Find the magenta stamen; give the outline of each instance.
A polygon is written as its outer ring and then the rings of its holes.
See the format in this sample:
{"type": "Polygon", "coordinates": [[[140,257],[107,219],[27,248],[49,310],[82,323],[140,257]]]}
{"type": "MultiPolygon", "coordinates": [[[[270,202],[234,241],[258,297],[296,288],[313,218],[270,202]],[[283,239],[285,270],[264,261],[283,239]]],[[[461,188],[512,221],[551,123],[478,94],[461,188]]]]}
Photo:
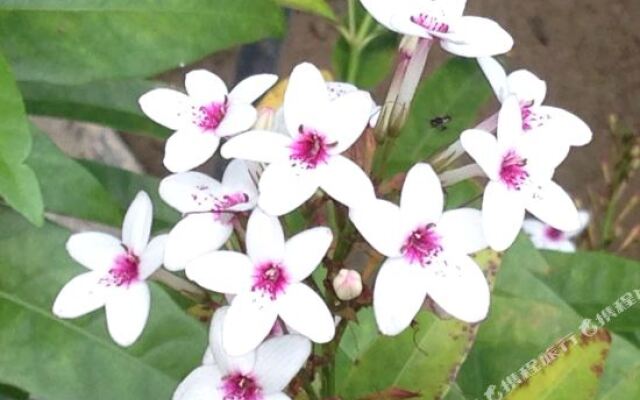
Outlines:
{"type": "Polygon", "coordinates": [[[447,33],[450,29],[449,25],[441,21],[437,18],[431,15],[423,13],[418,14],[420,15],[410,17],[410,21],[420,26],[430,32],[447,33]]]}
{"type": "Polygon", "coordinates": [[[258,290],[269,296],[271,300],[275,300],[280,294],[284,293],[285,290],[290,281],[287,271],[280,263],[270,261],[259,265],[255,269],[253,277],[254,281],[252,288],[253,291],[258,290]]]}
{"type": "Polygon", "coordinates": [[[550,226],[545,227],[544,235],[545,235],[547,239],[554,241],[559,241],[564,239],[565,232],[564,234],[564,232],[550,226]]]}
{"type": "Polygon", "coordinates": [[[228,110],[228,102],[226,96],[223,102],[214,102],[210,104],[202,106],[193,112],[194,123],[204,131],[207,132],[215,132],[223,120],[228,110]]]}
{"type": "Polygon", "coordinates": [[[263,399],[262,393],[262,389],[258,384],[253,376],[249,374],[244,374],[239,372],[235,372],[223,377],[222,382],[223,400],[259,400],[263,399]]]}
{"type": "Polygon", "coordinates": [[[401,248],[401,252],[405,258],[411,263],[417,262],[423,266],[431,264],[432,260],[442,251],[441,238],[435,230],[433,224],[428,224],[428,225],[417,228],[408,236],[401,248]]]}
{"type": "Polygon", "coordinates": [[[235,193],[228,194],[214,200],[214,212],[224,212],[237,205],[246,203],[249,201],[249,197],[246,193],[242,192],[237,192],[235,193]]]}
{"type": "Polygon", "coordinates": [[[107,286],[115,286],[120,287],[124,285],[128,286],[139,279],[139,258],[129,250],[125,253],[120,254],[114,259],[114,264],[109,271],[109,275],[100,281],[107,286]]]}
{"type": "Polygon", "coordinates": [[[326,137],[321,133],[313,129],[301,125],[299,128],[299,134],[290,146],[291,152],[290,158],[291,160],[307,169],[313,169],[322,163],[326,164],[329,157],[329,149],[335,145],[335,143],[328,143],[326,137]]]}
{"type": "Polygon", "coordinates": [[[514,150],[509,150],[504,156],[501,165],[499,174],[502,182],[506,184],[509,189],[520,190],[521,186],[525,183],[529,176],[529,174],[526,170],[527,160],[519,156],[514,150]]]}

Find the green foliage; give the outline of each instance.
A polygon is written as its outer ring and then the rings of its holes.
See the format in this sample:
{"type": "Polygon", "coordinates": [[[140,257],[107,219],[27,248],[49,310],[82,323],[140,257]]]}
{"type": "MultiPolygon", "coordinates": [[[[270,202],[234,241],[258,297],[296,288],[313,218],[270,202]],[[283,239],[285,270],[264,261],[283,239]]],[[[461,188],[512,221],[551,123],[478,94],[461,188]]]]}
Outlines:
{"type": "Polygon", "coordinates": [[[57,83],[80,83],[111,78],[145,77],[192,62],[218,50],[282,33],[284,20],[280,8],[273,1],[235,0],[107,0],[98,2],[82,0],[5,0],[0,3],[0,43],[19,80],[42,81],[57,83]]]}
{"type": "Polygon", "coordinates": [[[56,294],[70,278],[82,272],[83,268],[75,264],[66,253],[64,245],[69,235],[68,231],[47,223],[41,230],[31,227],[6,209],[0,209],[0,255],[0,327],[0,352],[2,356],[0,375],[4,382],[27,390],[33,397],[53,400],[118,399],[168,399],[179,382],[199,361],[206,345],[206,327],[185,314],[161,288],[152,283],[152,308],[149,322],[140,340],[128,350],[117,347],[107,335],[103,310],[79,319],[70,321],[57,319],[50,312],[56,294]]]}
{"type": "Polygon", "coordinates": [[[0,53],[0,195],[6,203],[15,209],[33,223],[39,225],[43,223],[43,207],[41,194],[36,177],[31,169],[23,163],[31,150],[31,138],[26,114],[20,93],[13,78],[12,71],[0,53]]]}
{"type": "Polygon", "coordinates": [[[138,100],[141,95],[157,87],[167,87],[163,83],[140,80],[119,80],[115,81],[105,81],[76,85],[63,85],[40,82],[18,82],[24,99],[28,114],[50,116],[96,123],[108,126],[125,132],[145,134],[160,138],[166,138],[171,134],[169,130],[151,121],[141,110],[138,104],[138,100]]]}
{"type": "Polygon", "coordinates": [[[324,0],[276,0],[277,3],[285,7],[287,7],[313,13],[322,16],[331,20],[335,20],[336,18],[335,14],[329,4],[324,0]]]}
{"type": "Polygon", "coordinates": [[[428,77],[422,81],[418,89],[406,124],[393,146],[388,167],[384,173],[388,177],[407,169],[414,163],[427,158],[439,150],[443,150],[457,139],[462,131],[471,127],[476,120],[481,106],[486,103],[492,92],[487,82],[474,59],[453,58],[428,77]],[[450,116],[451,120],[443,131],[440,127],[433,127],[430,122],[435,117],[450,116]]]}

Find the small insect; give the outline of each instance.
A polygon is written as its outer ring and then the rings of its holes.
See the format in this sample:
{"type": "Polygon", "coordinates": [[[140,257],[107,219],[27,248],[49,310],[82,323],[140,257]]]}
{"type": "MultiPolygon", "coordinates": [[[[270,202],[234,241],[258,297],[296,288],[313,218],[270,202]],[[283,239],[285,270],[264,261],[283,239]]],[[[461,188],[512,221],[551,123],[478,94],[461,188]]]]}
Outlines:
{"type": "Polygon", "coordinates": [[[445,115],[441,116],[437,116],[430,120],[430,124],[433,128],[437,128],[442,131],[446,130],[447,129],[447,125],[451,122],[452,118],[452,117],[448,115],[445,115]]]}

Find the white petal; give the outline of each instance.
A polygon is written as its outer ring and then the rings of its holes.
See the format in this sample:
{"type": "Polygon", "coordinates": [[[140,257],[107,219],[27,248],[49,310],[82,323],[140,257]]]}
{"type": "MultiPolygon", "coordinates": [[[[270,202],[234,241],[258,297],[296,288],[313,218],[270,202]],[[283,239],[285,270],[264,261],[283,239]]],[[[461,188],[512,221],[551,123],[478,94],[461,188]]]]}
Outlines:
{"type": "Polygon", "coordinates": [[[215,363],[218,367],[223,375],[233,372],[238,372],[249,373],[253,371],[256,360],[256,355],[254,351],[237,357],[229,356],[223,348],[222,335],[225,318],[228,311],[229,307],[220,307],[215,313],[212,319],[210,331],[209,335],[210,347],[215,363]]]}
{"type": "Polygon", "coordinates": [[[536,185],[535,192],[527,198],[526,205],[527,210],[539,219],[557,229],[564,231],[568,231],[577,230],[580,226],[580,219],[575,204],[569,195],[558,185],[553,180],[536,185]]]}
{"type": "Polygon", "coordinates": [[[272,215],[281,215],[289,213],[299,206],[312,196],[317,190],[319,186],[318,174],[313,171],[303,171],[289,165],[288,162],[278,162],[268,166],[262,174],[259,184],[260,196],[259,201],[259,205],[263,210],[272,215]]]}
{"type": "Polygon", "coordinates": [[[330,101],[334,101],[339,98],[349,93],[355,92],[359,89],[357,87],[349,83],[336,81],[332,81],[330,82],[326,82],[328,92],[330,101]]]}
{"type": "Polygon", "coordinates": [[[260,97],[276,83],[278,79],[277,75],[271,74],[258,74],[246,78],[237,84],[230,92],[229,97],[232,103],[240,103],[251,104],[260,97]]]}
{"type": "Polygon", "coordinates": [[[190,110],[192,105],[190,100],[187,95],[174,90],[161,88],[163,89],[154,89],[140,97],[139,102],[142,111],[151,119],[157,123],[171,129],[176,130],[183,128],[189,123],[190,110]]]}
{"type": "Polygon", "coordinates": [[[169,205],[182,213],[211,210],[214,206],[213,201],[222,191],[221,183],[216,180],[203,173],[192,171],[182,173],[173,174],[163,179],[160,184],[159,189],[160,197],[169,205]]]}
{"type": "Polygon", "coordinates": [[[277,317],[276,305],[269,299],[255,292],[246,292],[237,295],[233,300],[225,318],[223,326],[223,346],[225,350],[229,355],[236,356],[243,355],[256,348],[270,332],[277,317]]]}
{"type": "Polygon", "coordinates": [[[320,187],[334,199],[348,207],[356,207],[375,198],[375,194],[372,182],[367,175],[359,166],[349,159],[343,156],[337,155],[331,157],[329,161],[325,166],[321,167],[321,180],[320,187]]]}
{"type": "Polygon", "coordinates": [[[256,361],[254,373],[259,383],[262,387],[265,393],[281,392],[296,375],[304,365],[311,352],[311,344],[309,340],[299,335],[285,335],[266,340],[263,344],[258,347],[256,351],[256,361]]]}
{"type": "Polygon", "coordinates": [[[482,213],[478,210],[470,208],[461,208],[444,212],[440,220],[437,225],[437,232],[442,235],[445,249],[453,248],[462,253],[469,254],[480,251],[488,246],[482,227],[482,213]]]}
{"type": "Polygon", "coordinates": [[[509,190],[506,186],[498,182],[490,181],[485,189],[482,208],[482,219],[484,234],[489,245],[496,251],[502,251],[506,249],[514,242],[523,223],[525,212],[525,208],[522,200],[520,194],[509,190]]]}
{"type": "Polygon", "coordinates": [[[222,181],[224,186],[224,194],[233,194],[242,193],[246,196],[247,201],[225,209],[232,211],[247,211],[252,209],[257,205],[258,191],[257,186],[250,172],[248,162],[236,159],[229,163],[224,173],[222,181]]]}
{"type": "Polygon", "coordinates": [[[530,235],[536,236],[540,236],[545,231],[546,225],[540,221],[532,218],[528,218],[524,220],[522,227],[524,231],[530,235]]]}
{"type": "Polygon", "coordinates": [[[490,300],[490,292],[488,284],[482,272],[475,262],[468,256],[460,254],[444,254],[441,259],[426,267],[428,277],[426,281],[427,293],[435,302],[449,314],[465,322],[473,323],[483,320],[488,313],[490,300]]]}
{"type": "Polygon", "coordinates": [[[366,10],[381,24],[392,31],[393,29],[390,25],[390,20],[393,15],[397,12],[397,4],[393,4],[389,1],[375,0],[361,0],[361,3],[366,10]]]}
{"type": "Polygon", "coordinates": [[[476,162],[490,179],[497,179],[499,176],[501,157],[498,145],[495,136],[487,132],[479,130],[466,130],[461,135],[461,142],[464,149],[476,162]]]}
{"type": "Polygon", "coordinates": [[[226,159],[235,158],[253,161],[270,163],[279,161],[288,160],[290,153],[289,147],[291,143],[291,138],[283,134],[274,132],[254,130],[242,134],[228,140],[221,148],[221,155],[226,159]]]}
{"type": "Polygon", "coordinates": [[[316,227],[299,233],[288,240],[285,245],[285,252],[284,263],[293,281],[298,282],[303,280],[312,273],[321,262],[323,257],[325,256],[333,239],[333,235],[330,229],[326,227],[316,227]]]}
{"type": "Polygon", "coordinates": [[[217,136],[206,132],[201,132],[192,127],[175,132],[167,141],[165,147],[164,165],[170,172],[183,172],[194,168],[204,163],[214,154],[218,147],[220,140],[217,136]]]}
{"type": "Polygon", "coordinates": [[[502,106],[499,112],[498,120],[497,135],[498,141],[501,146],[510,146],[519,139],[523,132],[522,128],[523,124],[522,115],[518,99],[515,95],[511,95],[503,100],[502,106]]]}
{"type": "Polygon", "coordinates": [[[330,151],[334,154],[339,154],[348,149],[361,136],[368,124],[375,105],[369,93],[360,90],[343,95],[330,103],[325,116],[315,128],[327,135],[327,139],[331,142],[335,142],[338,144],[330,151]]]}
{"type": "Polygon", "coordinates": [[[568,253],[572,253],[576,251],[576,245],[569,240],[561,240],[559,241],[547,241],[544,246],[541,247],[535,246],[539,248],[564,252],[568,253]]]}
{"type": "Polygon", "coordinates": [[[103,285],[99,284],[102,274],[92,271],[77,276],[70,280],[62,289],[56,297],[53,307],[53,312],[57,317],[64,318],[76,318],[98,309],[104,306],[106,298],[106,289],[103,285]]]}
{"type": "Polygon", "coordinates": [[[232,226],[223,220],[211,213],[204,213],[202,214],[194,214],[188,215],[175,225],[169,234],[165,250],[165,256],[164,263],[167,269],[174,271],[184,269],[188,262],[208,252],[219,249],[228,239],[232,232],[232,226]]]}
{"type": "Polygon", "coordinates": [[[167,240],[169,235],[166,234],[157,236],[151,240],[140,257],[139,272],[139,279],[144,280],[146,279],[162,265],[164,258],[164,254],[167,240]]]}
{"type": "Polygon", "coordinates": [[[186,267],[186,274],[188,278],[204,288],[217,292],[228,294],[235,294],[251,290],[252,278],[253,264],[245,254],[231,251],[214,251],[205,254],[189,262],[186,267]]]}
{"type": "Polygon", "coordinates": [[[227,94],[228,93],[226,85],[217,75],[206,70],[195,70],[186,74],[185,81],[185,85],[188,95],[199,105],[204,105],[216,102],[222,102],[227,94]]]}
{"type": "Polygon", "coordinates": [[[145,248],[149,240],[151,226],[153,219],[153,207],[150,198],[146,192],[140,191],[129,207],[125,216],[122,229],[122,242],[137,255],[141,255],[145,248]]]}
{"type": "Polygon", "coordinates": [[[509,88],[507,84],[507,75],[505,70],[498,60],[492,57],[479,57],[477,60],[482,70],[498,99],[498,100],[502,101],[509,92],[509,88]]]}
{"type": "Polygon", "coordinates": [[[334,321],[332,315],[320,296],[310,288],[302,283],[294,283],[287,287],[285,293],[280,296],[277,301],[277,306],[278,312],[283,321],[293,329],[317,343],[326,343],[333,339],[335,331],[334,321]]]}
{"type": "Polygon", "coordinates": [[[536,105],[541,105],[546,97],[547,87],[546,82],[527,70],[518,70],[510,73],[507,79],[509,91],[513,94],[522,102],[529,103],[536,105]]]}
{"type": "Polygon", "coordinates": [[[276,392],[278,393],[273,393],[265,395],[264,400],[291,400],[291,398],[289,396],[282,392],[276,392]]]}
{"type": "Polygon", "coordinates": [[[397,335],[408,327],[424,302],[426,294],[425,273],[424,268],[418,264],[410,264],[401,258],[388,258],[381,267],[377,277],[374,289],[373,304],[377,324],[381,332],[386,335],[397,335]]]}
{"type": "Polygon", "coordinates": [[[409,170],[406,176],[402,189],[400,204],[401,213],[406,227],[413,229],[420,225],[437,222],[442,214],[444,206],[444,198],[440,181],[438,177],[430,165],[425,163],[418,163],[409,170]]]}
{"type": "Polygon", "coordinates": [[[284,113],[286,126],[289,134],[293,136],[297,135],[299,126],[303,124],[307,124],[318,120],[318,115],[325,115],[329,102],[328,91],[323,77],[319,70],[313,65],[309,63],[301,63],[294,68],[291,74],[287,88],[284,97],[284,113]]]}
{"type": "Polygon", "coordinates": [[[589,212],[585,210],[578,210],[578,214],[579,220],[580,221],[578,229],[566,233],[570,237],[575,237],[581,234],[588,226],[590,222],[591,218],[591,216],[589,212]]]}
{"type": "Polygon", "coordinates": [[[514,42],[510,34],[503,29],[500,25],[490,19],[478,17],[467,16],[463,16],[451,27],[452,33],[447,40],[441,40],[441,47],[446,50],[454,54],[464,57],[472,57],[493,56],[506,53],[512,49],[514,42]]]}
{"type": "Polygon", "coordinates": [[[215,131],[215,134],[220,137],[231,136],[248,130],[255,124],[257,117],[257,111],[253,106],[244,104],[231,104],[228,109],[224,117],[215,131]]]}
{"type": "Polygon", "coordinates": [[[148,286],[145,282],[135,282],[126,287],[113,288],[106,303],[106,314],[108,330],[114,341],[121,346],[127,347],[133,344],[139,337],[142,333],[146,324],[148,318],[150,306],[150,294],[148,286]]]}
{"type": "Polygon", "coordinates": [[[400,208],[394,204],[385,200],[374,200],[350,209],[349,216],[351,220],[360,233],[372,247],[382,254],[391,257],[399,256],[401,247],[405,239],[404,235],[407,233],[402,231],[400,208]]]}
{"type": "Polygon", "coordinates": [[[282,227],[277,217],[268,215],[259,209],[255,209],[252,213],[247,224],[246,240],[247,254],[254,264],[258,264],[265,261],[279,261],[283,260],[285,252],[285,241],[282,227]]]}
{"type": "Polygon", "coordinates": [[[178,386],[171,400],[222,400],[223,395],[219,389],[222,377],[220,372],[215,365],[206,365],[197,368],[188,375],[178,386]]]}
{"type": "Polygon", "coordinates": [[[451,16],[456,17],[462,16],[466,6],[466,0],[448,0],[441,4],[440,5],[447,16],[451,16]]]}
{"type": "Polygon", "coordinates": [[[66,244],[67,251],[73,259],[85,267],[92,270],[106,272],[113,266],[115,258],[119,255],[126,252],[120,240],[110,235],[99,232],[85,232],[71,235],[66,244]]]}
{"type": "Polygon", "coordinates": [[[592,141],[593,133],[587,124],[581,119],[575,115],[563,109],[549,106],[543,106],[539,108],[540,113],[549,117],[550,119],[544,123],[544,129],[550,130],[552,135],[557,140],[561,140],[572,146],[584,146],[592,141]]]}

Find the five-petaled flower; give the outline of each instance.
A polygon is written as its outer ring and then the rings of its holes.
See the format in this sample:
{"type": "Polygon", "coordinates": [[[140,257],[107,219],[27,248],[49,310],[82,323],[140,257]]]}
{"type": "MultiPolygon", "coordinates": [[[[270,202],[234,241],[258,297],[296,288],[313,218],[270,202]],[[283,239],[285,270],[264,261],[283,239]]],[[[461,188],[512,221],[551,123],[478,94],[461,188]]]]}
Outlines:
{"type": "Polygon", "coordinates": [[[361,234],[377,251],[388,257],[380,269],[375,283],[373,305],[376,319],[381,332],[388,335],[398,334],[409,325],[428,295],[445,311],[455,317],[467,322],[477,322],[485,318],[488,312],[490,292],[488,284],[480,268],[468,255],[486,248],[486,242],[482,233],[480,212],[474,209],[464,208],[443,212],[444,198],[439,179],[428,164],[417,164],[408,172],[402,191],[399,207],[385,200],[378,199],[350,210],[350,218],[361,234]]]}
{"type": "Polygon", "coordinates": [[[328,250],[333,238],[330,228],[317,227],[299,233],[285,242],[283,230],[277,218],[267,215],[259,209],[255,209],[249,219],[246,234],[247,255],[231,251],[217,251],[208,253],[190,262],[186,268],[187,277],[203,287],[218,292],[237,295],[233,298],[223,329],[223,341],[226,351],[232,355],[239,355],[254,349],[271,331],[278,316],[292,329],[318,343],[325,343],[333,338],[335,328],[332,315],[318,294],[302,282],[315,270],[328,250]]]}
{"type": "Polygon", "coordinates": [[[381,0],[361,0],[362,4],[375,19],[389,29],[407,35],[415,36],[431,40],[439,40],[441,47],[451,53],[465,57],[476,57],[496,55],[508,52],[513,46],[513,38],[499,25],[490,19],[472,16],[463,16],[466,0],[399,0],[395,1],[381,0]]]}
{"type": "Polygon", "coordinates": [[[257,188],[247,162],[240,160],[234,160],[227,167],[222,179],[222,183],[200,172],[185,172],[172,175],[162,180],[159,189],[160,196],[164,201],[183,214],[183,218],[172,228],[167,241],[164,263],[167,269],[175,271],[183,269],[188,262],[201,255],[219,248],[228,240],[233,230],[234,213],[249,211],[255,207],[258,197],[257,188]]]}
{"type": "Polygon", "coordinates": [[[345,94],[331,102],[326,84],[319,70],[309,63],[302,63],[293,70],[284,98],[284,117],[288,135],[266,131],[251,131],[230,139],[222,148],[222,155],[227,158],[235,158],[270,163],[262,175],[259,183],[260,195],[259,206],[271,215],[283,215],[293,210],[313,195],[319,187],[336,200],[348,206],[352,206],[374,197],[373,185],[363,170],[352,161],[342,155],[362,134],[369,121],[374,105],[370,95],[363,91],[356,91],[345,94]]]}
{"type": "Polygon", "coordinates": [[[166,141],[164,164],[171,172],[183,172],[194,168],[206,162],[216,151],[222,138],[237,134],[250,129],[256,121],[257,113],[252,103],[277,81],[277,76],[270,74],[260,74],[249,77],[242,81],[229,92],[226,85],[217,75],[205,70],[196,70],[186,74],[185,85],[188,95],[175,90],[163,88],[155,89],[143,95],[139,100],[142,110],[154,121],[176,132],[166,141]]]}
{"type": "Polygon", "coordinates": [[[526,219],[523,224],[523,230],[530,236],[531,240],[535,246],[540,249],[555,250],[565,252],[576,252],[576,246],[573,240],[582,233],[587,226],[590,218],[588,211],[580,210],[579,212],[580,224],[579,229],[572,231],[562,231],[555,228],[538,220],[530,218],[526,219]]]}
{"type": "Polygon", "coordinates": [[[59,293],[53,305],[53,313],[60,318],[76,318],[105,306],[108,330],[115,342],[122,346],[128,346],[134,343],[141,334],[146,324],[150,307],[150,294],[146,279],[162,265],[166,235],[158,236],[149,242],[153,213],[151,201],[146,193],[140,192],[130,206],[125,217],[122,230],[122,240],[107,234],[96,232],[86,232],[72,235],[67,242],[67,249],[72,258],[91,271],[77,276],[68,282],[59,293]]]}
{"type": "Polygon", "coordinates": [[[178,387],[173,396],[173,400],[286,400],[290,398],[282,392],[303,366],[311,352],[311,343],[301,335],[284,335],[268,339],[253,351],[237,357],[228,355],[223,348],[223,332],[229,313],[229,307],[223,307],[216,311],[211,324],[209,353],[213,356],[205,356],[209,360],[189,374],[178,387]]]}
{"type": "Polygon", "coordinates": [[[547,156],[554,151],[547,142],[522,133],[521,114],[512,111],[520,106],[514,96],[509,96],[503,104],[498,119],[497,138],[488,132],[474,129],[463,132],[461,136],[461,143],[467,153],[474,159],[490,180],[484,191],[482,210],[482,222],[487,241],[492,248],[499,251],[505,250],[512,244],[521,228],[526,209],[541,220],[559,230],[571,231],[579,228],[578,212],[570,196],[552,180],[558,161],[547,156]]]}
{"type": "Polygon", "coordinates": [[[501,64],[492,57],[481,57],[478,61],[491,85],[499,101],[503,103],[511,96],[516,96],[519,108],[511,107],[512,112],[521,114],[521,122],[517,118],[511,119],[515,123],[520,122],[522,126],[522,132],[526,135],[534,135],[548,144],[547,159],[558,164],[565,158],[571,146],[582,146],[591,142],[593,134],[590,128],[583,120],[564,109],[543,105],[547,90],[546,82],[540,79],[532,73],[526,70],[517,70],[507,75],[501,64]]]}

